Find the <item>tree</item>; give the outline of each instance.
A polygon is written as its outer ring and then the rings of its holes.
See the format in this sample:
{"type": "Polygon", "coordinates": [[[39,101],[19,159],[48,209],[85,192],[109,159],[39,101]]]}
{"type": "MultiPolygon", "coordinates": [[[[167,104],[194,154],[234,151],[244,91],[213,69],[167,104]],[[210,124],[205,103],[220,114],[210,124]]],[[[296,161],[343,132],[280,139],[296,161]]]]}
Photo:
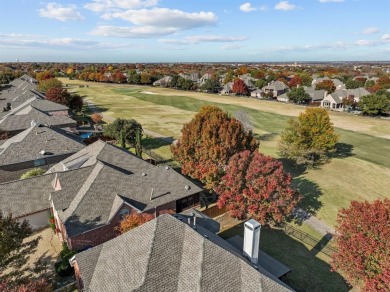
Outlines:
{"type": "Polygon", "coordinates": [[[142,84],[150,84],[151,82],[151,74],[150,74],[146,72],[142,72],[141,74],[141,78],[140,79],[142,80],[140,80],[142,84]]]}
{"type": "Polygon", "coordinates": [[[8,132],[3,130],[0,128],[0,140],[5,140],[9,138],[10,138],[10,136],[8,132]]]}
{"type": "Polygon", "coordinates": [[[51,78],[49,79],[45,79],[40,81],[38,86],[37,88],[40,92],[45,93],[51,88],[62,88],[63,85],[61,81],[55,78],[51,78]]]}
{"type": "Polygon", "coordinates": [[[23,174],[22,174],[20,178],[23,179],[24,179],[37,176],[43,175],[46,171],[40,168],[34,168],[30,170],[23,174]]]}
{"type": "Polygon", "coordinates": [[[310,102],[311,100],[311,98],[309,94],[305,91],[303,87],[296,87],[291,90],[291,91],[287,93],[287,95],[292,102],[298,104],[306,104],[310,102]]]}
{"type": "Polygon", "coordinates": [[[270,224],[271,222],[280,223],[290,214],[300,199],[300,195],[292,189],[291,185],[292,179],[290,175],[284,172],[282,164],[272,157],[263,155],[257,151],[253,152],[246,150],[234,155],[230,160],[226,168],[226,175],[223,176],[221,182],[215,189],[219,197],[217,204],[219,208],[226,206],[231,216],[241,220],[249,218],[253,218],[263,224],[270,224]]]}
{"type": "Polygon", "coordinates": [[[218,80],[213,78],[210,78],[205,81],[205,82],[201,87],[201,89],[208,92],[212,92],[213,93],[218,92],[219,88],[220,88],[220,84],[218,80]]]}
{"type": "Polygon", "coordinates": [[[104,129],[104,135],[111,137],[115,139],[121,143],[121,147],[125,148],[127,142],[131,147],[136,147],[136,140],[137,130],[139,130],[141,137],[143,131],[142,126],[138,122],[133,119],[128,120],[124,119],[116,118],[111,124],[107,125],[104,129]]]}
{"type": "Polygon", "coordinates": [[[224,174],[224,168],[227,164],[230,157],[236,153],[245,150],[255,151],[259,146],[259,143],[253,136],[251,131],[246,131],[241,123],[236,119],[224,112],[220,108],[213,106],[206,106],[201,108],[199,113],[188,123],[184,125],[181,131],[182,135],[176,144],[171,146],[171,150],[175,160],[181,163],[183,173],[203,182],[207,189],[212,189],[224,174]]]}
{"type": "Polygon", "coordinates": [[[332,268],[338,271],[342,271],[346,278],[351,284],[355,284],[359,279],[364,285],[364,291],[390,291],[390,228],[389,224],[390,220],[390,199],[385,199],[384,201],[378,200],[371,203],[352,201],[349,208],[344,208],[339,211],[337,219],[338,225],[336,229],[336,241],[338,245],[338,252],[333,255],[332,268]]]}
{"type": "Polygon", "coordinates": [[[16,219],[12,217],[12,213],[4,217],[0,210],[0,282],[5,279],[14,280],[21,280],[28,269],[25,266],[31,253],[33,253],[38,244],[39,238],[32,240],[25,240],[32,234],[32,230],[27,221],[20,222],[16,219]],[[6,270],[8,274],[4,274],[6,270]]]}
{"type": "Polygon", "coordinates": [[[95,112],[91,115],[91,117],[92,121],[96,124],[99,124],[103,118],[103,115],[101,113],[95,112]]]}
{"type": "Polygon", "coordinates": [[[71,94],[69,97],[67,106],[72,110],[73,110],[77,112],[81,112],[83,105],[83,98],[78,94],[71,94]]]}
{"type": "Polygon", "coordinates": [[[358,104],[358,105],[361,109],[363,114],[368,115],[385,115],[389,113],[390,109],[390,98],[389,98],[384,94],[370,94],[372,95],[363,96],[360,100],[358,104]]]}
{"type": "Polygon", "coordinates": [[[145,213],[131,213],[133,214],[126,215],[124,219],[120,222],[119,227],[117,228],[120,233],[123,234],[153,219],[154,217],[153,215],[145,213]]]}
{"type": "Polygon", "coordinates": [[[343,106],[346,107],[355,108],[357,104],[357,102],[355,100],[353,95],[350,95],[342,99],[343,106]]]}
{"type": "Polygon", "coordinates": [[[336,89],[336,88],[332,80],[323,80],[323,81],[316,84],[315,89],[318,90],[324,90],[328,92],[326,93],[333,93],[336,89]]]}
{"type": "Polygon", "coordinates": [[[334,131],[333,125],[326,110],[321,108],[306,108],[305,112],[302,112],[297,119],[289,119],[289,126],[282,132],[279,147],[280,155],[294,160],[299,164],[314,166],[327,162],[327,154],[335,150],[334,149],[339,137],[334,131]]]}
{"type": "Polygon", "coordinates": [[[257,81],[256,79],[255,86],[258,88],[262,88],[266,86],[267,85],[267,81],[264,79],[258,79],[257,81]]]}
{"type": "Polygon", "coordinates": [[[249,93],[249,92],[248,88],[243,80],[239,78],[236,78],[233,83],[232,90],[233,93],[240,95],[248,95],[249,93]]]}
{"type": "Polygon", "coordinates": [[[48,89],[45,96],[47,100],[51,101],[68,106],[69,101],[70,97],[70,93],[65,89],[57,87],[53,87],[53,88],[48,89]]]}
{"type": "Polygon", "coordinates": [[[295,75],[289,80],[288,84],[289,88],[296,88],[298,86],[302,85],[303,80],[302,79],[299,75],[295,75]]]}
{"type": "Polygon", "coordinates": [[[5,292],[49,292],[53,291],[53,288],[45,278],[41,278],[37,279],[25,279],[23,282],[19,283],[15,283],[6,279],[2,281],[0,279],[0,291],[5,292]]]}

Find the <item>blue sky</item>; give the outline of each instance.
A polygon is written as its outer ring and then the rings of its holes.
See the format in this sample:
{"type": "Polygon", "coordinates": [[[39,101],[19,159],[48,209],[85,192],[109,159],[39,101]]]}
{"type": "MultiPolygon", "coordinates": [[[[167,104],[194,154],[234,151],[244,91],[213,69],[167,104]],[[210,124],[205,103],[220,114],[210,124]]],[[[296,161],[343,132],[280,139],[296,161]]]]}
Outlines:
{"type": "Polygon", "coordinates": [[[250,1],[220,0],[59,0],[51,2],[26,0],[0,0],[0,61],[35,61],[80,62],[219,62],[227,61],[236,62],[299,61],[390,61],[390,0],[256,0],[250,1]]]}

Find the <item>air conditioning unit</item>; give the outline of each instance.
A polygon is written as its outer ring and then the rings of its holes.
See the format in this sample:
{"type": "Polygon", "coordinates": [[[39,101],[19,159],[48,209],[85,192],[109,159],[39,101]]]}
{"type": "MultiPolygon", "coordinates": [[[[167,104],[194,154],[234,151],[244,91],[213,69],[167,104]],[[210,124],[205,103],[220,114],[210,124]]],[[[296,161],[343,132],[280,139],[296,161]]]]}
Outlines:
{"type": "Polygon", "coordinates": [[[244,223],[244,235],[243,254],[244,256],[249,258],[249,259],[252,263],[257,265],[258,263],[259,248],[261,224],[258,222],[252,219],[251,219],[244,223]]]}

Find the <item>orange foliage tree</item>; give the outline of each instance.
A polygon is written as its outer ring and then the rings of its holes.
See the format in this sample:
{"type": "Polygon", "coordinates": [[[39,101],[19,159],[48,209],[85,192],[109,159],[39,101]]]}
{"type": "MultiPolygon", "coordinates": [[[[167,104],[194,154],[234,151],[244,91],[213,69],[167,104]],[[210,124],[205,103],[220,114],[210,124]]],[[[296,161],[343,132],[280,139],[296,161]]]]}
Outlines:
{"type": "Polygon", "coordinates": [[[378,200],[371,203],[352,201],[349,208],[344,208],[339,211],[337,219],[338,225],[336,229],[336,239],[339,249],[333,256],[332,266],[335,270],[343,272],[347,279],[352,284],[364,284],[364,291],[390,291],[390,212],[390,200],[386,199],[384,201],[378,200]],[[360,280],[360,283],[355,282],[360,280]]]}
{"type": "Polygon", "coordinates": [[[99,124],[100,122],[103,118],[102,114],[97,112],[94,112],[91,116],[92,121],[96,124],[99,124]]]}
{"type": "Polygon", "coordinates": [[[127,232],[151,220],[155,217],[154,216],[150,214],[144,213],[131,213],[133,214],[126,215],[124,219],[120,222],[118,229],[118,231],[122,234],[127,232]]]}
{"type": "Polygon", "coordinates": [[[333,93],[336,89],[336,88],[332,80],[324,80],[324,81],[317,83],[315,87],[316,90],[324,90],[328,92],[326,93],[333,93]]]}
{"type": "Polygon", "coordinates": [[[201,108],[199,113],[188,123],[183,126],[182,135],[176,144],[171,146],[171,150],[176,161],[181,163],[183,173],[201,181],[207,189],[213,189],[223,175],[225,166],[226,166],[231,156],[241,151],[246,150],[254,151],[259,148],[259,143],[253,136],[251,131],[246,131],[242,123],[219,108],[214,106],[206,106],[201,108]]]}

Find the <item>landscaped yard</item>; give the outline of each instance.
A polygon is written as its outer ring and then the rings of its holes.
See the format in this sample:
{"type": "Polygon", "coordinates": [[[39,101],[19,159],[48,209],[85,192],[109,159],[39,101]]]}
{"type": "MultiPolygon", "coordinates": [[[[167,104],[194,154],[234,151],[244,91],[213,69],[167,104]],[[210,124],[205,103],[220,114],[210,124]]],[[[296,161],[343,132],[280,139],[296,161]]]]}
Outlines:
{"type": "MultiPolygon", "coordinates": [[[[244,112],[251,119],[254,130],[261,142],[260,149],[263,153],[278,157],[277,150],[277,143],[281,132],[286,126],[289,116],[297,115],[304,108],[297,106],[273,102],[192,92],[187,92],[151,87],[108,84],[62,79],[63,83],[70,85],[70,90],[86,96],[87,100],[93,101],[103,112],[103,116],[133,118],[140,122],[144,128],[176,139],[180,137],[182,125],[190,120],[203,105],[212,104],[217,105],[233,114],[239,111],[244,112]],[[89,87],[78,88],[77,84],[88,84],[89,87]]],[[[331,226],[335,225],[336,214],[341,207],[348,207],[350,200],[359,200],[389,197],[390,179],[390,140],[380,137],[390,135],[390,121],[330,112],[332,120],[339,128],[335,129],[340,135],[341,150],[338,157],[328,164],[319,169],[302,172],[298,169],[291,168],[289,164],[285,163],[286,168],[294,175],[294,182],[304,197],[303,205],[331,226]]],[[[146,141],[148,147],[162,156],[170,158],[169,145],[158,139],[150,139],[146,141]]]]}

